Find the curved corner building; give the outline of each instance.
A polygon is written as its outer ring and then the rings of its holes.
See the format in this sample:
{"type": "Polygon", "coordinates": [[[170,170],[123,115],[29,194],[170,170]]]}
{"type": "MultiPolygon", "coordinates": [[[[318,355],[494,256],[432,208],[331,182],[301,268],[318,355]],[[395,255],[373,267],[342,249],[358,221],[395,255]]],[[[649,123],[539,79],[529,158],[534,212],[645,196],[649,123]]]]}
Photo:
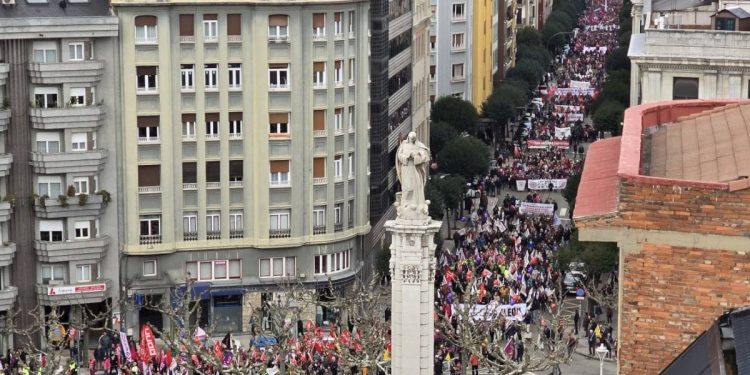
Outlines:
{"type": "MultiPolygon", "coordinates": [[[[368,213],[369,72],[369,0],[252,1],[114,0],[112,4],[120,21],[123,120],[121,129],[124,232],[122,281],[138,305],[147,299],[165,299],[192,279],[208,315],[205,322],[216,320],[216,331],[250,332],[249,314],[264,299],[272,298],[280,283],[296,282],[319,286],[350,281],[362,265],[363,239],[369,230],[368,213]]],[[[147,321],[161,328],[168,321],[146,308],[123,317],[126,326],[135,330],[147,321]]],[[[326,310],[298,312],[301,319],[325,318],[326,310]]]]}

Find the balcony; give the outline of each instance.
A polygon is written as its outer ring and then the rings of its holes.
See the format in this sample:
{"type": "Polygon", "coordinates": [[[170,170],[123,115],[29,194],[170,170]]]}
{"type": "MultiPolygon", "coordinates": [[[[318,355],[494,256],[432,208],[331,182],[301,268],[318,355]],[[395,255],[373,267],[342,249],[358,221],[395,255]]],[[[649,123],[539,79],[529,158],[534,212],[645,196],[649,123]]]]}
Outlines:
{"type": "Polygon", "coordinates": [[[0,311],[8,311],[14,306],[17,295],[17,287],[13,286],[10,286],[0,290],[0,311]]]}
{"type": "Polygon", "coordinates": [[[180,36],[180,43],[195,43],[195,36],[194,36],[190,35],[192,36],[180,36]]]}
{"type": "Polygon", "coordinates": [[[13,263],[13,259],[16,251],[16,247],[15,243],[8,243],[6,242],[0,246],[0,267],[5,267],[9,266],[13,263]]]}
{"type": "Polygon", "coordinates": [[[217,240],[221,239],[221,232],[217,231],[208,231],[206,235],[206,239],[209,240],[217,240]]]}
{"type": "Polygon", "coordinates": [[[291,236],[291,229],[270,229],[269,232],[269,238],[273,239],[280,238],[290,238],[291,236]]]}
{"type": "Polygon", "coordinates": [[[327,130],[323,129],[325,130],[313,130],[313,136],[316,137],[326,137],[327,135],[327,130]]]}
{"type": "Polygon", "coordinates": [[[313,185],[323,185],[327,183],[327,177],[314,177],[313,180],[313,185]]]}
{"type": "Polygon", "coordinates": [[[183,190],[197,190],[197,183],[183,183],[183,190]]]}
{"type": "Polygon", "coordinates": [[[9,64],[5,63],[0,63],[0,86],[5,85],[6,83],[9,72],[9,64]]]}
{"type": "Polygon", "coordinates": [[[7,109],[0,109],[0,132],[2,132],[6,131],[9,124],[10,123],[11,115],[10,109],[9,108],[7,109]]]}
{"type": "Polygon", "coordinates": [[[91,105],[93,106],[70,107],[60,108],[30,108],[30,115],[32,127],[39,130],[54,130],[84,128],[97,128],[103,124],[104,116],[104,111],[102,106],[91,105]]]}
{"type": "Polygon", "coordinates": [[[3,177],[8,176],[13,160],[13,155],[11,154],[0,154],[0,177],[3,177]]]}
{"type": "Polygon", "coordinates": [[[41,153],[35,152],[31,153],[31,164],[35,173],[46,174],[85,173],[95,174],[101,172],[108,155],[106,148],[82,152],[41,153]]]}
{"type": "Polygon", "coordinates": [[[313,234],[316,235],[325,234],[326,230],[326,226],[324,225],[314,225],[313,228],[313,234]]]}
{"type": "Polygon", "coordinates": [[[86,284],[64,285],[49,285],[37,284],[37,295],[39,299],[39,303],[43,305],[60,305],[81,304],[96,303],[104,301],[109,295],[109,291],[112,287],[112,282],[108,279],[99,279],[86,284]]]}
{"type": "Polygon", "coordinates": [[[334,230],[335,232],[339,232],[343,231],[343,223],[335,223],[334,226],[334,230]]]}
{"type": "Polygon", "coordinates": [[[221,187],[221,182],[206,182],[206,189],[220,189],[221,187]]]}
{"type": "Polygon", "coordinates": [[[33,84],[53,85],[60,84],[82,83],[93,84],[97,83],[101,78],[104,62],[99,60],[87,60],[83,61],[71,61],[55,63],[29,63],[29,76],[33,84]]]}
{"type": "Polygon", "coordinates": [[[139,239],[139,243],[140,245],[144,245],[161,244],[162,242],[162,236],[160,235],[140,235],[139,239]]]}
{"type": "Polygon", "coordinates": [[[153,194],[157,193],[161,193],[161,187],[159,186],[139,186],[138,188],[138,192],[141,193],[153,194]]]}
{"type": "Polygon", "coordinates": [[[229,237],[231,239],[237,239],[244,238],[244,230],[240,229],[238,230],[230,230],[229,237]]]}
{"type": "Polygon", "coordinates": [[[198,236],[197,232],[186,232],[184,233],[183,234],[183,241],[197,241],[198,237],[198,236]]]}
{"type": "Polygon", "coordinates": [[[0,202],[0,222],[4,222],[9,220],[11,215],[13,211],[12,207],[9,202],[3,202],[0,202]]]}
{"type": "Polygon", "coordinates": [[[230,181],[229,183],[229,187],[232,188],[241,188],[244,186],[244,182],[242,181],[230,181]]]}
{"type": "Polygon", "coordinates": [[[91,216],[101,216],[106,205],[103,201],[103,195],[93,194],[87,195],[84,203],[79,196],[67,197],[63,203],[59,198],[50,198],[44,199],[44,206],[38,203],[34,206],[36,217],[44,219],[56,219],[72,217],[91,216]]]}
{"type": "Polygon", "coordinates": [[[110,236],[100,236],[102,237],[79,240],[71,240],[59,242],[35,241],[34,245],[39,261],[53,263],[59,262],[80,261],[98,261],[102,259],[110,242],[110,236]]]}

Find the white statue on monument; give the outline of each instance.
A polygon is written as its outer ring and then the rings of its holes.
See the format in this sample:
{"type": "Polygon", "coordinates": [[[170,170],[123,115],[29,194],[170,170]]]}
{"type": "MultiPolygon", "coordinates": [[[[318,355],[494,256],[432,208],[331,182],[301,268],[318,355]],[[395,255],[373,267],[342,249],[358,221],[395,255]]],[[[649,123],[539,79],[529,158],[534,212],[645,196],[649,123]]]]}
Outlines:
{"type": "Polygon", "coordinates": [[[401,191],[397,196],[397,216],[402,219],[423,219],[428,218],[428,209],[429,201],[425,200],[424,190],[428,176],[428,170],[430,159],[430,149],[418,140],[415,132],[410,132],[405,140],[402,141],[396,153],[396,166],[397,176],[401,184],[401,191]]]}

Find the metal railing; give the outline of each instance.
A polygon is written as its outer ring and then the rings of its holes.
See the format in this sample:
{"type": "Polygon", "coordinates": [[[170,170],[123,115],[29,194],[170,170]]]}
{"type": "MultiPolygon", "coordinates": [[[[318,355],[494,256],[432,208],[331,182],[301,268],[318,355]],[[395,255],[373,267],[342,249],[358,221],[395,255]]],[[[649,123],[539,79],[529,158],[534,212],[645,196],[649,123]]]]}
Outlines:
{"type": "Polygon", "coordinates": [[[197,183],[183,183],[183,190],[197,190],[197,183]]]}
{"type": "Polygon", "coordinates": [[[324,225],[314,225],[313,228],[313,233],[314,235],[325,234],[326,232],[326,226],[324,225]]]}
{"type": "Polygon", "coordinates": [[[161,187],[159,186],[139,186],[138,188],[138,192],[141,193],[160,193],[161,191],[161,187]]]}
{"type": "Polygon", "coordinates": [[[244,230],[230,230],[229,237],[230,239],[234,239],[243,238],[244,236],[244,230]]]}
{"type": "Polygon", "coordinates": [[[326,184],[327,182],[327,177],[316,177],[318,178],[313,178],[313,184],[315,185],[326,184]]]}
{"type": "Polygon", "coordinates": [[[209,189],[216,189],[221,188],[221,182],[206,182],[206,188],[209,189]]]}
{"type": "Polygon", "coordinates": [[[208,231],[206,236],[207,240],[216,240],[221,239],[221,232],[219,231],[208,231]]]}
{"type": "Polygon", "coordinates": [[[291,236],[291,229],[270,229],[269,232],[269,238],[273,239],[278,238],[290,238],[291,236]]]}
{"type": "Polygon", "coordinates": [[[232,188],[240,188],[244,186],[244,182],[242,181],[230,181],[229,183],[229,187],[232,188]]]}
{"type": "Polygon", "coordinates": [[[335,223],[334,226],[334,230],[335,232],[339,232],[343,231],[343,223],[335,223]]]}
{"type": "Polygon", "coordinates": [[[186,241],[195,241],[198,239],[198,235],[197,232],[185,232],[183,235],[183,240],[186,241]]]}
{"type": "Polygon", "coordinates": [[[141,235],[139,240],[139,244],[143,245],[156,244],[161,244],[162,242],[162,236],[160,235],[141,235]]]}

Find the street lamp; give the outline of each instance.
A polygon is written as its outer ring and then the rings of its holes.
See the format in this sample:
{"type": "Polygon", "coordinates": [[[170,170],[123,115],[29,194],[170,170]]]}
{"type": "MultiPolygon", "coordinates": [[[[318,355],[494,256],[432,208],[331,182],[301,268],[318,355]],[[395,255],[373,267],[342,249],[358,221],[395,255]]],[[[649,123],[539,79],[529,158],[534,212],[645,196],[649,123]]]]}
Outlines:
{"type": "Polygon", "coordinates": [[[603,375],[603,363],[605,355],[609,352],[607,348],[603,345],[605,344],[600,344],[600,345],[595,351],[600,360],[600,375],[603,375]]]}

